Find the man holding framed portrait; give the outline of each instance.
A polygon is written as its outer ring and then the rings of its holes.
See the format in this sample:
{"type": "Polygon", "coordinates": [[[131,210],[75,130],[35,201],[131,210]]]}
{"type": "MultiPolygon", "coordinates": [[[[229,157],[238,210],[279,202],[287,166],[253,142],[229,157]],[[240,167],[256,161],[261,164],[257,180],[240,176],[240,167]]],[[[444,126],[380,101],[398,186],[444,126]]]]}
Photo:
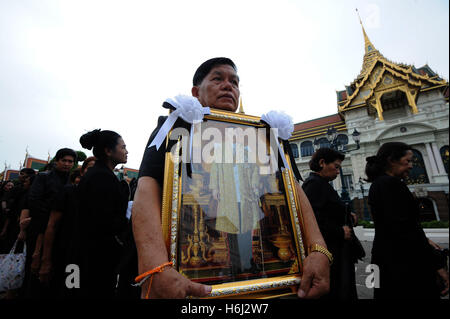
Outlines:
{"type": "MultiPolygon", "coordinates": [[[[157,128],[150,137],[140,168],[140,175],[132,213],[133,231],[137,249],[140,278],[143,278],[142,288],[142,298],[184,298],[188,296],[207,297],[212,295],[212,287],[179,272],[183,260],[182,255],[186,261],[188,251],[197,258],[190,262],[190,266],[199,268],[209,266],[206,261],[210,261],[213,255],[209,255],[206,248],[201,241],[211,237],[214,231],[199,227],[208,214],[202,211],[207,209],[200,191],[202,180],[194,187],[197,195],[191,203],[183,181],[171,194],[177,202],[173,207],[178,213],[184,209],[183,200],[187,204],[186,213],[195,215],[192,228],[190,248],[179,246],[168,252],[168,242],[162,226],[165,220],[161,213],[168,209],[163,207],[168,201],[163,199],[164,188],[170,189],[165,182],[167,170],[166,157],[177,143],[177,140],[167,140],[156,148],[152,144],[166,121],[167,117],[160,117],[157,128]],[[177,262],[177,267],[167,267],[177,262]],[[178,188],[181,196],[177,198],[178,188]],[[203,235],[198,234],[203,231],[203,235]]],[[[311,206],[296,180],[292,185],[294,198],[288,199],[290,203],[298,203],[301,214],[305,249],[308,253],[303,259],[298,256],[296,260],[301,264],[301,279],[297,295],[302,298],[317,298],[329,291],[329,264],[332,260],[316,222],[311,206]]],[[[228,58],[214,58],[205,62],[199,67],[194,75],[192,93],[204,108],[211,107],[211,114],[208,121],[223,117],[234,118],[226,112],[234,112],[238,109],[239,93],[239,79],[235,64],[228,58]]],[[[278,231],[287,233],[282,210],[275,210],[272,202],[277,194],[263,193],[260,198],[263,202],[258,203],[262,217],[264,211],[263,207],[272,207],[273,215],[279,217],[278,231]]],[[[294,265],[295,254],[288,251],[295,251],[300,256],[300,250],[297,243],[297,249],[287,248],[278,248],[278,253],[273,256],[281,264],[289,261],[294,265]]],[[[184,173],[193,178],[196,174],[194,165],[181,165],[180,177],[184,173]]],[[[190,125],[178,117],[172,127],[183,127],[188,130],[190,125]]],[[[223,234],[219,232],[212,245],[218,253],[223,234]]],[[[273,252],[277,252],[276,246],[281,244],[279,238],[272,236],[273,252]]],[[[251,229],[250,241],[257,237],[259,225],[251,229]]],[[[174,224],[178,235],[183,230],[184,222],[174,224]]],[[[261,230],[258,237],[262,244],[263,235],[261,230]]],[[[255,254],[252,258],[253,262],[259,258],[255,254]]],[[[302,239],[296,240],[291,236],[291,241],[298,242],[302,239]]],[[[260,122],[249,118],[248,122],[260,122]]],[[[264,253],[260,251],[259,256],[264,258],[264,253]]],[[[255,130],[261,126],[254,123],[255,130]]],[[[237,120],[228,120],[238,125],[237,120]]],[[[212,188],[210,193],[204,193],[211,197],[212,188]]],[[[291,235],[296,229],[290,229],[291,235]]],[[[180,166],[174,165],[175,170],[180,166]]],[[[266,246],[270,244],[266,239],[266,246]]],[[[261,243],[261,250],[265,250],[261,243]]],[[[246,213],[239,210],[240,214],[246,213]]]]}

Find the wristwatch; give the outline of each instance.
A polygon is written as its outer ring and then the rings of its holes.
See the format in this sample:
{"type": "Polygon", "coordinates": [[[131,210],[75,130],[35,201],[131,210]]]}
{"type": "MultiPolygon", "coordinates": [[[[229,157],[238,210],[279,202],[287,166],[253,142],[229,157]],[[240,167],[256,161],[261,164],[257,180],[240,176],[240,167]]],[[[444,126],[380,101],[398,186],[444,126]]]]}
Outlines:
{"type": "Polygon", "coordinates": [[[323,254],[328,258],[330,265],[333,263],[333,257],[331,253],[324,247],[320,245],[316,244],[314,244],[310,246],[309,253],[315,252],[319,252],[323,254]]]}

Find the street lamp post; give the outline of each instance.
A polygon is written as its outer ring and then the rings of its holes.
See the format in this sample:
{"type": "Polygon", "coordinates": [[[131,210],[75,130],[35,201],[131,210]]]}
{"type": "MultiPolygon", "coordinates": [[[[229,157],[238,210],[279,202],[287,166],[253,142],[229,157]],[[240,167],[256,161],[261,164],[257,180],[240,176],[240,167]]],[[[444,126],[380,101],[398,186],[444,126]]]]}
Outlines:
{"type": "Polygon", "coordinates": [[[358,182],[360,186],[361,192],[362,194],[363,204],[364,220],[368,221],[369,220],[370,220],[369,214],[366,202],[364,195],[364,185],[363,187],[364,182],[362,178],[360,176],[358,182]]]}

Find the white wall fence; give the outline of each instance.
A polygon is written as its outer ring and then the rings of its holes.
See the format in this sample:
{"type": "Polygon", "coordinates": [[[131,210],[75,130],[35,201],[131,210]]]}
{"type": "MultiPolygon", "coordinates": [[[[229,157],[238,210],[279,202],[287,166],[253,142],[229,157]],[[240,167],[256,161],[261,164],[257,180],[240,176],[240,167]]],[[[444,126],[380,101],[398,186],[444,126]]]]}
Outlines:
{"type": "MultiPolygon", "coordinates": [[[[424,230],[427,237],[433,241],[437,243],[449,243],[449,228],[425,228],[424,230]]],[[[373,241],[375,233],[375,228],[365,228],[361,226],[354,227],[354,230],[356,235],[360,241],[373,241]]]]}

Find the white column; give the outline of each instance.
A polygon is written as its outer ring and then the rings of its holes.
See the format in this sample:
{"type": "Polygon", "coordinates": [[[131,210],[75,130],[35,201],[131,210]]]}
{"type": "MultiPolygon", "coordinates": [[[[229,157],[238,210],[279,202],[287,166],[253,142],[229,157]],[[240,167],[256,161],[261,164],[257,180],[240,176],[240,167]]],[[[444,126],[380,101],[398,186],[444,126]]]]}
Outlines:
{"type": "Polygon", "coordinates": [[[439,173],[440,174],[446,174],[445,168],[443,164],[442,158],[438,148],[435,142],[433,142],[432,144],[431,142],[432,149],[439,173]]]}
{"type": "Polygon", "coordinates": [[[431,148],[430,143],[425,143],[426,148],[430,164],[432,168],[432,175],[438,175],[438,172],[435,159],[431,148]]]}

